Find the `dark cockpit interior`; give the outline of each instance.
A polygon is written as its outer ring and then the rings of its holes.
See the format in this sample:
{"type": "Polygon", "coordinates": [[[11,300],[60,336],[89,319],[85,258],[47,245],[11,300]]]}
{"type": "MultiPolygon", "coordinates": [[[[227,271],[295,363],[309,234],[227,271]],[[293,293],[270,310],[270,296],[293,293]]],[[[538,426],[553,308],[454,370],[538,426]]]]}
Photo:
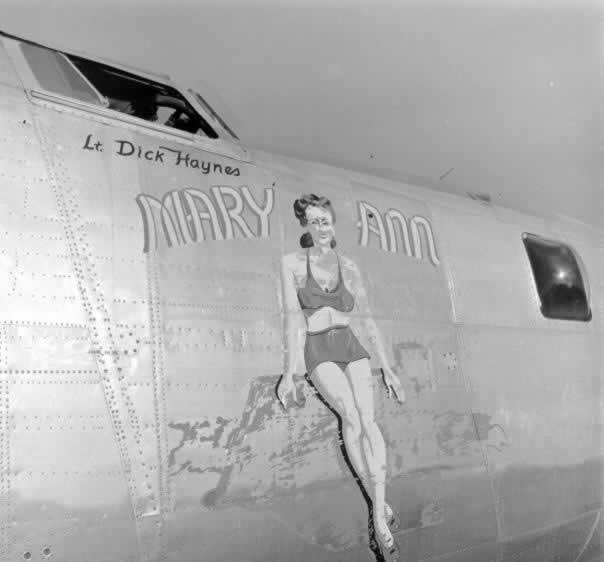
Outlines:
{"type": "Polygon", "coordinates": [[[217,138],[217,134],[209,124],[201,117],[178,91],[170,87],[103,64],[71,55],[67,55],[69,59],[86,78],[109,102],[109,108],[139,118],[193,134],[200,133],[210,138],[217,138]]]}

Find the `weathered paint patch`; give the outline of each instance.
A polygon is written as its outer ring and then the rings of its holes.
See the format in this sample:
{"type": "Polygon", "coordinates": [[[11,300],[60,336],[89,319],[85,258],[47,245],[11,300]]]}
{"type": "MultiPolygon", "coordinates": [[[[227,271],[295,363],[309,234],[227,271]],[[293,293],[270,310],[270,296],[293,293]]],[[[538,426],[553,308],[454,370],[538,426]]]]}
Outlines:
{"type": "Polygon", "coordinates": [[[230,421],[221,417],[217,417],[211,435],[200,435],[200,431],[211,427],[210,421],[199,422],[169,423],[168,427],[182,432],[181,442],[169,452],[168,465],[171,467],[175,464],[175,458],[178,451],[188,444],[210,442],[214,448],[220,447],[220,441],[230,421]]]}

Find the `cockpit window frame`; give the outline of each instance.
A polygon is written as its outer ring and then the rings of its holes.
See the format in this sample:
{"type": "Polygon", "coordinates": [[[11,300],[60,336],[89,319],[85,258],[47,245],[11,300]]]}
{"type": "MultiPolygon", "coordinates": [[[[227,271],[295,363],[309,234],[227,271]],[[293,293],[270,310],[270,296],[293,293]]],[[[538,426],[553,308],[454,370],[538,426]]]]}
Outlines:
{"type": "Polygon", "coordinates": [[[241,140],[239,138],[233,130],[225,121],[214,109],[204,97],[196,91],[189,88],[188,92],[198,104],[202,106],[205,110],[214,120],[220,127],[223,130],[230,135],[235,142],[239,142],[241,140]]]}

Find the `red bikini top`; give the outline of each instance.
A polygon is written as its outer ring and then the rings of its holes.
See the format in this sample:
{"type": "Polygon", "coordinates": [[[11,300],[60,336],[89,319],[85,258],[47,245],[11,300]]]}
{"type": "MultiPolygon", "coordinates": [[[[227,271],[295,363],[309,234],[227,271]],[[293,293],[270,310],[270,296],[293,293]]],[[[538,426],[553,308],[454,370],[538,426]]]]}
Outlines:
{"type": "Polygon", "coordinates": [[[336,252],[338,264],[338,282],[336,286],[333,290],[325,290],[320,287],[313,275],[310,266],[309,253],[307,249],[307,275],[305,286],[298,289],[297,294],[300,305],[305,314],[311,315],[317,310],[324,307],[330,307],[342,312],[350,312],[354,307],[354,297],[348,290],[343,282],[339,257],[336,252]]]}

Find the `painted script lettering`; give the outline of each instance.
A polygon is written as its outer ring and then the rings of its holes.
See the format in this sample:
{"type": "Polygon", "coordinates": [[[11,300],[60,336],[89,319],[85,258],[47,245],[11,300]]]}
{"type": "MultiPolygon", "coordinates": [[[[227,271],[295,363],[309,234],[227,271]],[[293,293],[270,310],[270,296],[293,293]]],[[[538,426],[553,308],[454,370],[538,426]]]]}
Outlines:
{"type": "Polygon", "coordinates": [[[368,247],[372,239],[376,241],[381,250],[393,253],[403,253],[408,256],[421,260],[427,255],[433,265],[439,265],[440,261],[438,257],[431,225],[429,220],[419,215],[412,216],[409,220],[398,209],[389,209],[384,215],[375,207],[364,201],[359,201],[358,205],[360,237],[359,244],[363,247],[368,247]],[[427,248],[425,248],[420,230],[423,230],[427,248]]]}
{"type": "Polygon", "coordinates": [[[142,216],[144,233],[143,249],[144,253],[157,250],[161,240],[169,247],[200,243],[206,240],[221,240],[267,238],[270,234],[270,225],[269,218],[274,206],[274,192],[272,188],[265,188],[263,201],[256,201],[248,187],[214,186],[209,193],[193,188],[189,188],[171,191],[165,194],[161,200],[151,195],[143,194],[137,196],[136,200],[142,216]]]}
{"type": "MultiPolygon", "coordinates": [[[[239,167],[209,160],[205,160],[195,157],[195,153],[188,152],[178,149],[165,146],[147,146],[135,143],[126,139],[114,139],[112,153],[124,159],[141,160],[155,164],[176,166],[200,171],[204,175],[212,174],[239,177],[241,173],[239,167]]],[[[81,149],[87,151],[104,152],[104,144],[98,140],[90,133],[85,138],[81,149]]]]}

